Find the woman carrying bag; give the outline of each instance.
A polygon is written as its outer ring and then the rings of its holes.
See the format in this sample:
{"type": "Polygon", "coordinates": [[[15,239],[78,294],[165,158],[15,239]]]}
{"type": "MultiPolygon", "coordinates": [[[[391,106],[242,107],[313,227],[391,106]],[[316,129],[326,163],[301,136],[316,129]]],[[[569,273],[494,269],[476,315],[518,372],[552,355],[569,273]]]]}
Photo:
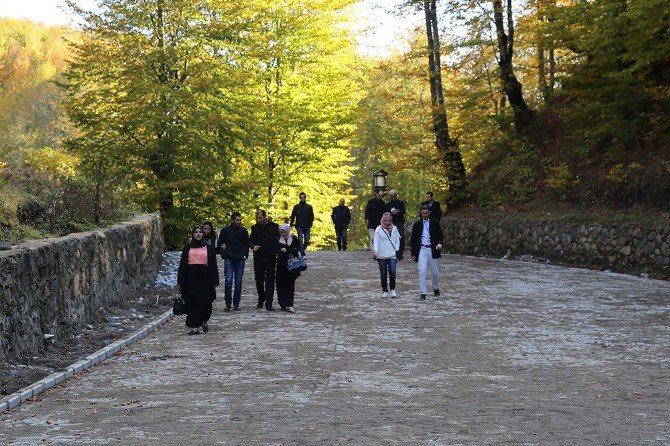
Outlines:
{"type": "Polygon", "coordinates": [[[276,272],[276,286],[279,305],[282,309],[291,313],[295,313],[294,305],[295,285],[296,279],[301,275],[299,271],[290,271],[288,268],[288,262],[290,257],[298,257],[300,250],[298,239],[295,235],[290,234],[290,226],[286,224],[279,225],[278,254],[276,272]]]}
{"type": "Polygon", "coordinates": [[[392,216],[389,212],[385,212],[382,217],[379,225],[376,229],[373,238],[373,256],[377,261],[379,266],[382,291],[382,298],[387,298],[390,287],[391,298],[396,298],[397,294],[395,289],[397,260],[396,253],[400,246],[400,237],[398,229],[392,224],[392,216]],[[390,276],[388,284],[387,283],[387,276],[390,276]]]}
{"type": "Polygon", "coordinates": [[[186,304],[186,326],[190,328],[189,335],[196,335],[200,333],[200,327],[206,334],[209,330],[207,323],[212,313],[212,302],[216,299],[215,287],[219,285],[219,275],[214,247],[206,244],[202,228],[198,226],[193,229],[191,241],[183,248],[178,271],[177,282],[186,304]]]}

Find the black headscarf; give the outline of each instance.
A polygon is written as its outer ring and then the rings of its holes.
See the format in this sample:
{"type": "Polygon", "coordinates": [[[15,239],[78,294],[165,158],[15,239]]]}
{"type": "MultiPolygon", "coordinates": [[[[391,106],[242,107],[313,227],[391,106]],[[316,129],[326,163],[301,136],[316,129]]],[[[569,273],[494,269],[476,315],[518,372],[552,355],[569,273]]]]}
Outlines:
{"type": "Polygon", "coordinates": [[[202,227],[200,226],[195,226],[192,231],[192,238],[190,242],[189,241],[189,246],[193,248],[205,246],[204,236],[204,232],[203,234],[203,238],[200,240],[196,240],[194,236],[196,230],[199,229],[202,231],[202,227]]]}

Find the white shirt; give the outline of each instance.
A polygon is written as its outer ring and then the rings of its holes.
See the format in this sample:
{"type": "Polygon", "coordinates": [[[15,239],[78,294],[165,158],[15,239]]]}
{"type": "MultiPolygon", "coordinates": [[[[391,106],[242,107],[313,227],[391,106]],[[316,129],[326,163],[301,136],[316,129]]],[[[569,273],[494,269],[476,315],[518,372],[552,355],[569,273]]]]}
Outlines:
{"type": "Polygon", "coordinates": [[[427,220],[422,220],[423,226],[423,228],[421,238],[421,242],[422,246],[425,245],[431,245],[430,233],[429,231],[430,219],[425,219],[427,220]]]}

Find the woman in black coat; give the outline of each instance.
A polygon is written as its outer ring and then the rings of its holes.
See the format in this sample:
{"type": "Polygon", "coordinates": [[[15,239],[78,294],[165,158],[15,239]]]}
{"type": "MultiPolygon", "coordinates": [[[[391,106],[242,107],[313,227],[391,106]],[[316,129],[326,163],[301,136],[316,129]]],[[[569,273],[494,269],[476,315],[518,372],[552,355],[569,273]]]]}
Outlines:
{"type": "Polygon", "coordinates": [[[286,224],[281,224],[279,228],[278,253],[276,271],[276,286],[279,305],[284,310],[295,314],[294,304],[295,286],[295,282],[300,274],[299,272],[290,272],[288,269],[288,258],[298,256],[300,246],[298,239],[295,235],[290,234],[290,227],[286,224]]]}
{"type": "Polygon", "coordinates": [[[177,282],[186,304],[187,314],[185,325],[190,328],[189,335],[195,335],[200,333],[200,327],[206,333],[209,329],[207,323],[212,313],[212,302],[216,299],[215,287],[219,285],[219,275],[214,247],[207,245],[204,241],[204,235],[201,227],[194,227],[192,234],[192,240],[183,248],[178,271],[177,282]]]}

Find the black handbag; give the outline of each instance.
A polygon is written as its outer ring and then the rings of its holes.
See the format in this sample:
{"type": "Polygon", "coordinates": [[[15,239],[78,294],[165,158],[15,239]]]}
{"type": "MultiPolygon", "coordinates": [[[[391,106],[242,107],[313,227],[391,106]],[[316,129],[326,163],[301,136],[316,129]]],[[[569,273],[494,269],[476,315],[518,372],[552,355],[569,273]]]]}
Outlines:
{"type": "Polygon", "coordinates": [[[182,297],[178,297],[174,299],[173,304],[173,314],[176,315],[181,315],[186,314],[186,305],[185,301],[182,297]]]}
{"type": "Polygon", "coordinates": [[[291,273],[296,273],[307,270],[307,265],[305,260],[301,257],[296,256],[292,256],[288,258],[287,265],[288,271],[291,273]]]}

